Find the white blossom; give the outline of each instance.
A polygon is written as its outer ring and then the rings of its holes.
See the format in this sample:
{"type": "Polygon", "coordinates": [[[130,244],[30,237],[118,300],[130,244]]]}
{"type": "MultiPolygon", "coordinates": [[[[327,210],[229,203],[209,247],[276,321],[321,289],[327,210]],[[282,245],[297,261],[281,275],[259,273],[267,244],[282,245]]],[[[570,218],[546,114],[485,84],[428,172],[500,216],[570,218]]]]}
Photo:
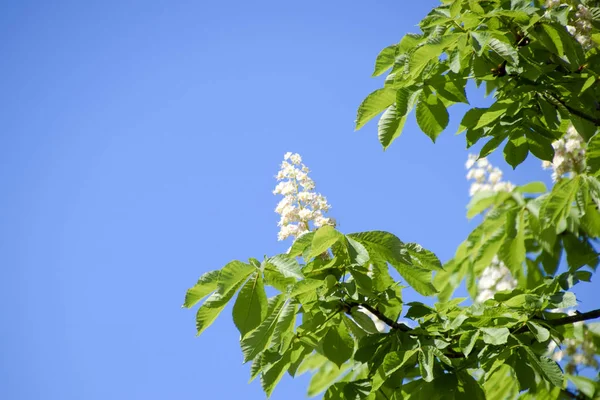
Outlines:
{"type": "Polygon", "coordinates": [[[496,292],[513,290],[517,286],[517,281],[512,276],[509,269],[495,256],[490,266],[485,268],[477,283],[478,295],[476,298],[476,302],[483,302],[493,297],[496,292]]]}
{"type": "Polygon", "coordinates": [[[469,154],[468,159],[465,165],[468,170],[466,177],[466,179],[475,181],[470,185],[469,195],[474,196],[477,192],[492,191],[497,192],[513,190],[514,186],[513,184],[507,181],[502,181],[503,173],[499,168],[493,167],[489,161],[485,158],[478,159],[476,155],[469,154]]]}
{"type": "Polygon", "coordinates": [[[273,191],[274,194],[284,196],[277,205],[274,211],[280,215],[278,225],[280,229],[277,240],[284,240],[290,237],[296,238],[310,231],[311,225],[316,228],[326,225],[335,226],[335,219],[323,216],[331,207],[324,196],[314,191],[316,183],[307,175],[310,171],[302,162],[301,156],[296,153],[287,152],[276,176],[278,183],[273,191]]]}
{"type": "Polygon", "coordinates": [[[585,159],[586,149],[586,145],[584,141],[571,124],[561,139],[557,140],[552,143],[555,153],[552,162],[544,161],[541,166],[546,169],[553,168],[552,179],[555,181],[568,174],[570,175],[582,173],[586,167],[585,159]]]}

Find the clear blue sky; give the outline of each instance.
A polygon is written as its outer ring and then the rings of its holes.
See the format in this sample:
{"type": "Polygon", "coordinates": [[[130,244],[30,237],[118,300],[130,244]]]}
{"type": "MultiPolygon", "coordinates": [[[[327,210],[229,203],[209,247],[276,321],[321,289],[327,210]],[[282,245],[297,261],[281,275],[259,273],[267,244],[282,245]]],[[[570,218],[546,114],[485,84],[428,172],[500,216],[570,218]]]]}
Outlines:
{"type": "MultiPolygon", "coordinates": [[[[314,173],[317,189],[327,196],[343,231],[390,230],[406,241],[417,241],[447,260],[474,225],[464,218],[468,192],[464,166],[467,154],[464,138],[453,136],[460,117],[451,113],[451,125],[435,145],[410,121],[403,136],[384,154],[376,140],[375,123],[353,133],[355,111],[362,98],[382,83],[369,77],[378,50],[402,38],[437,1],[365,1],[236,2],[162,1],[87,2],[5,1],[1,9],[0,140],[0,302],[2,321],[0,332],[0,399],[263,399],[259,381],[247,385],[248,367],[243,364],[229,308],[201,338],[195,338],[194,311],[181,309],[184,293],[202,273],[234,260],[283,252],[289,244],[276,242],[276,199],[271,193],[279,162],[286,151],[299,152],[314,173]]],[[[308,376],[293,381],[286,377],[273,394],[274,399],[304,399],[308,376]]],[[[508,177],[518,184],[548,176],[531,160],[508,177]]],[[[592,284],[580,290],[583,310],[592,308],[592,284]]],[[[492,160],[508,171],[506,164],[496,155],[492,160]]]]}

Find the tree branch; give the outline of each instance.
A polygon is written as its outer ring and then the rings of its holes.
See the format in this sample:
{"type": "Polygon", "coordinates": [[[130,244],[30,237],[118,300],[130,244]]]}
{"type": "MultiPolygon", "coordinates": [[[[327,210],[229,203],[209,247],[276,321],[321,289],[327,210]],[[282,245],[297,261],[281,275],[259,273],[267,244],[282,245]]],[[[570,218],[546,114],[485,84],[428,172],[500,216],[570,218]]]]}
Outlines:
{"type": "Polygon", "coordinates": [[[575,115],[592,123],[596,126],[600,126],[600,118],[596,118],[585,113],[570,106],[562,100],[558,98],[551,94],[545,93],[542,95],[549,97],[553,100],[560,103],[564,107],[572,114],[575,115]]]}
{"type": "Polygon", "coordinates": [[[596,309],[585,313],[579,313],[575,315],[561,318],[548,320],[543,320],[547,325],[554,326],[559,326],[587,320],[598,318],[600,318],[600,309],[596,309]]]}
{"type": "Polygon", "coordinates": [[[404,332],[408,332],[412,330],[411,328],[404,324],[395,321],[389,318],[382,313],[378,310],[370,305],[365,303],[360,303],[345,301],[345,304],[351,308],[354,307],[361,307],[365,309],[374,315],[380,320],[390,327],[404,332]]]}

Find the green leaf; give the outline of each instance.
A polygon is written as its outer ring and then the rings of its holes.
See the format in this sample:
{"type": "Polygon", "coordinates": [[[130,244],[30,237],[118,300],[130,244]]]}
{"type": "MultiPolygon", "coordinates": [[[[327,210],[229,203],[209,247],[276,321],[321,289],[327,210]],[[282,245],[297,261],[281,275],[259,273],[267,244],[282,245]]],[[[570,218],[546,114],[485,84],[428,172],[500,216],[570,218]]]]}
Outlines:
{"type": "Polygon", "coordinates": [[[344,400],[363,400],[367,398],[371,391],[371,383],[370,379],[363,379],[347,383],[343,388],[344,400]]]}
{"type": "Polygon", "coordinates": [[[356,125],[355,130],[358,130],[364,126],[367,122],[393,104],[396,99],[396,92],[394,89],[386,88],[377,89],[365,98],[359,107],[357,114],[356,125]]]}
{"type": "Polygon", "coordinates": [[[397,351],[386,354],[386,355],[381,365],[373,378],[373,390],[377,390],[393,373],[408,363],[419,350],[413,349],[414,350],[401,351],[397,351]]]}
{"type": "Polygon", "coordinates": [[[550,332],[545,328],[539,324],[532,321],[527,321],[527,325],[536,338],[538,342],[542,343],[546,341],[550,338],[550,332]]]}
{"type": "Polygon", "coordinates": [[[418,356],[420,372],[424,381],[429,382],[433,381],[434,377],[433,375],[434,359],[433,352],[431,347],[426,347],[419,350],[418,356]]]}
{"type": "Polygon", "coordinates": [[[515,212],[509,212],[507,215],[507,229],[511,229],[514,234],[511,234],[507,231],[507,236],[499,250],[498,256],[516,276],[521,270],[526,257],[525,236],[525,211],[523,208],[518,214],[515,212]]]}
{"type": "Polygon", "coordinates": [[[186,292],[185,300],[183,307],[190,308],[196,304],[203,298],[217,289],[218,283],[218,279],[220,274],[220,270],[216,270],[205,273],[201,276],[196,284],[186,292]]]}
{"type": "Polygon", "coordinates": [[[522,345],[521,349],[525,352],[533,367],[548,381],[557,387],[562,388],[564,379],[563,374],[558,364],[549,358],[544,356],[539,357],[527,346],[522,345]]]}
{"type": "Polygon", "coordinates": [[[267,310],[267,300],[264,288],[263,279],[260,273],[255,273],[246,283],[240,291],[233,308],[233,320],[240,333],[242,338],[249,332],[258,326],[266,316],[267,310]]]}
{"type": "Polygon", "coordinates": [[[278,295],[269,299],[267,315],[266,319],[254,330],[249,333],[246,337],[241,340],[241,345],[244,358],[244,363],[253,359],[260,353],[268,347],[276,327],[279,318],[282,312],[284,304],[284,299],[283,295],[278,295]]]}
{"type": "Polygon", "coordinates": [[[449,120],[448,112],[442,101],[438,97],[433,94],[428,95],[424,91],[420,97],[419,101],[416,108],[416,116],[417,122],[422,131],[429,136],[432,140],[434,142],[441,132],[447,127],[449,120]]]}
{"type": "Polygon", "coordinates": [[[507,113],[507,109],[514,103],[510,101],[498,101],[487,109],[482,109],[483,111],[479,117],[476,124],[473,128],[478,129],[489,125],[495,121],[503,115],[507,113]]]}
{"type": "Polygon", "coordinates": [[[539,181],[535,181],[537,182],[531,182],[524,185],[519,186],[515,188],[515,191],[521,193],[545,193],[547,190],[546,186],[543,182],[539,181]]]}
{"type": "Polygon", "coordinates": [[[517,50],[510,44],[509,44],[499,38],[505,39],[499,35],[496,39],[496,37],[489,38],[488,46],[499,55],[506,60],[511,62],[516,65],[519,61],[517,50]]]}
{"type": "Polygon", "coordinates": [[[432,271],[426,270],[425,269],[413,266],[409,266],[401,263],[392,263],[392,265],[415,291],[422,295],[427,296],[435,295],[437,293],[437,289],[432,285],[432,271]]]}
{"type": "Polygon", "coordinates": [[[464,332],[461,336],[459,340],[459,344],[465,357],[468,357],[472,350],[476,342],[480,335],[480,332],[477,330],[470,331],[464,332]]]}
{"type": "Polygon", "coordinates": [[[375,334],[379,333],[372,319],[367,315],[356,307],[351,310],[351,314],[355,322],[365,331],[371,334],[375,334]]]}
{"type": "Polygon", "coordinates": [[[321,392],[327,388],[342,374],[349,368],[349,365],[344,365],[344,368],[338,368],[334,363],[328,362],[321,366],[318,370],[313,376],[310,381],[307,393],[309,397],[313,397],[321,392]]]}
{"type": "Polygon", "coordinates": [[[327,358],[341,368],[342,364],[351,358],[354,347],[354,343],[343,323],[335,327],[329,329],[323,340],[322,351],[327,358]]]}
{"type": "Polygon", "coordinates": [[[291,363],[290,358],[290,352],[286,352],[282,358],[268,369],[265,373],[261,374],[261,384],[264,391],[268,399],[269,398],[276,385],[277,385],[289,367],[291,363]]]}
{"type": "Polygon", "coordinates": [[[270,343],[271,347],[272,345],[278,346],[282,341],[285,334],[290,331],[294,328],[296,313],[296,303],[293,301],[287,301],[284,305],[277,319],[276,325],[270,343]]]}
{"type": "Polygon", "coordinates": [[[595,397],[594,396],[596,391],[596,382],[586,377],[575,375],[567,375],[567,377],[577,388],[581,392],[587,396],[591,399],[595,397]]]}
{"type": "Polygon", "coordinates": [[[589,140],[586,151],[586,162],[587,166],[592,174],[596,174],[600,169],[600,134],[596,134],[589,140]]]}
{"type": "Polygon", "coordinates": [[[432,252],[423,248],[421,245],[414,243],[407,243],[405,247],[414,265],[424,269],[431,270],[442,270],[443,268],[441,263],[437,256],[432,252]]]}
{"type": "Polygon", "coordinates": [[[289,278],[302,279],[303,277],[300,266],[295,258],[291,256],[284,254],[279,255],[275,256],[268,259],[268,263],[274,266],[284,277],[289,278]]]}
{"type": "Polygon", "coordinates": [[[343,235],[331,226],[325,225],[317,230],[314,235],[312,243],[311,250],[309,257],[314,257],[321,254],[325,252],[341,239],[343,235]]]}
{"type": "Polygon", "coordinates": [[[544,199],[540,209],[540,218],[542,221],[544,228],[559,226],[565,219],[571,209],[571,205],[574,201],[578,190],[579,184],[578,178],[574,178],[572,179],[562,179],[554,186],[549,196],[544,199]]]}
{"type": "Polygon", "coordinates": [[[313,292],[324,285],[324,281],[320,280],[307,278],[303,280],[296,282],[292,288],[290,295],[290,297],[294,297],[300,295],[310,292],[313,292]]]}
{"type": "Polygon", "coordinates": [[[355,233],[346,235],[364,245],[368,252],[372,260],[383,260],[391,263],[394,262],[400,262],[410,264],[411,262],[410,256],[407,254],[404,243],[399,238],[392,234],[384,231],[370,231],[366,232],[355,233]]]}
{"type": "Polygon", "coordinates": [[[548,161],[552,161],[554,157],[554,149],[552,145],[552,141],[545,137],[540,134],[533,131],[527,131],[526,134],[527,142],[530,152],[539,159],[548,161]]]}
{"type": "Polygon", "coordinates": [[[460,102],[468,104],[465,90],[466,80],[459,76],[452,74],[447,74],[445,75],[438,75],[427,81],[427,82],[435,91],[438,95],[452,102],[460,102]]]}
{"type": "Polygon", "coordinates": [[[473,128],[477,125],[479,120],[483,114],[487,111],[487,109],[481,108],[472,108],[466,112],[461,121],[457,134],[458,134],[469,128],[473,128]]]}
{"type": "Polygon", "coordinates": [[[218,288],[219,292],[223,293],[227,293],[233,287],[237,285],[242,281],[246,279],[252,272],[256,271],[255,267],[249,264],[244,263],[236,260],[229,263],[221,270],[219,277],[218,288]]]}
{"type": "Polygon", "coordinates": [[[237,285],[230,288],[227,292],[223,293],[219,291],[212,293],[198,310],[196,316],[196,320],[197,336],[198,336],[213,323],[216,318],[222,311],[237,291],[243,282],[241,279],[237,284],[237,285]]]}
{"type": "Polygon", "coordinates": [[[373,77],[378,76],[382,74],[394,65],[395,58],[398,45],[392,45],[383,49],[378,55],[376,59],[374,71],[372,75],[373,77]]]}
{"type": "Polygon", "coordinates": [[[307,248],[309,248],[312,242],[315,232],[309,232],[297,238],[294,242],[291,248],[287,254],[294,257],[302,255],[305,252],[307,248]]]}
{"type": "Polygon", "coordinates": [[[401,133],[406,120],[406,116],[399,116],[395,104],[392,104],[382,115],[378,122],[378,137],[380,142],[384,149],[387,149],[390,145],[401,133]]]}
{"type": "Polygon", "coordinates": [[[499,328],[482,328],[480,329],[483,334],[483,341],[488,344],[495,345],[501,345],[506,343],[510,332],[507,327],[501,327],[499,328]]]}
{"type": "Polygon", "coordinates": [[[527,139],[523,136],[517,136],[511,138],[507,143],[504,149],[504,153],[505,159],[514,169],[525,160],[528,154],[529,150],[527,139]]]}

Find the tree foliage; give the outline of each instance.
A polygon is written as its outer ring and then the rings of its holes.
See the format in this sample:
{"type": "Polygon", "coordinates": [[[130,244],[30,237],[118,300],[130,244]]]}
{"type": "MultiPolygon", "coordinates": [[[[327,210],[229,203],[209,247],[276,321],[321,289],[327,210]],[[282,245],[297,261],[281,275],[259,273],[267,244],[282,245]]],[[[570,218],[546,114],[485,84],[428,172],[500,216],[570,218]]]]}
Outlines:
{"type": "Polygon", "coordinates": [[[560,173],[550,191],[539,181],[501,191],[483,191],[473,196],[466,215],[481,215],[481,222],[458,248],[454,257],[443,265],[434,253],[414,243],[406,243],[389,232],[373,231],[344,234],[326,223],[298,237],[287,253],[248,262],[233,261],[220,270],[208,272],[186,294],[184,307],[192,307],[204,299],[195,317],[199,335],[208,327],[231,300],[233,304],[233,319],[239,331],[244,362],[251,362],[251,379],[258,377],[268,397],[286,372],[292,376],[312,372],[308,395],[323,394],[325,400],[454,399],[515,399],[600,398],[598,377],[555,362],[554,348],[584,340],[593,351],[600,348],[600,323],[580,323],[600,316],[599,309],[573,314],[566,311],[578,305],[572,286],[591,279],[600,261],[596,246],[600,233],[600,142],[598,130],[600,123],[600,9],[594,1],[577,2],[510,0],[444,0],[418,24],[422,32],[406,34],[399,43],[384,48],[376,58],[374,76],[388,73],[383,86],[367,96],[358,109],[357,130],[379,114],[378,138],[385,149],[398,138],[413,108],[419,128],[434,141],[449,123],[448,107],[456,103],[469,103],[465,92],[470,80],[494,99],[488,108],[473,107],[463,115],[458,132],[465,132],[468,148],[483,140],[479,157],[484,157],[502,147],[505,161],[515,168],[529,155],[556,164],[555,143],[572,128],[587,145],[582,168],[567,176],[560,173]],[[486,301],[476,301],[478,279],[494,259],[506,266],[518,284],[513,290],[499,291],[486,301]],[[437,302],[403,302],[401,284],[392,278],[395,274],[422,296],[437,298],[437,302]],[[454,291],[464,282],[471,298],[453,298],[454,291]],[[414,321],[413,328],[400,321],[400,317],[414,321]],[[268,299],[266,287],[278,293],[268,299]]]}

